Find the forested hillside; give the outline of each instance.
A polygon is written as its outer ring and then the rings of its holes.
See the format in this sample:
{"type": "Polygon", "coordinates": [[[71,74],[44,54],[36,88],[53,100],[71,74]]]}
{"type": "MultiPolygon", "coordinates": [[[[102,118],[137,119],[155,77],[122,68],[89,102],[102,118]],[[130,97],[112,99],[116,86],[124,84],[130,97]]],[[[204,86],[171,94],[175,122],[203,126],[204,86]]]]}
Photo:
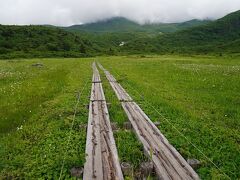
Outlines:
{"type": "MultiPolygon", "coordinates": [[[[119,18],[113,22],[105,22],[105,28],[96,24],[82,26],[87,27],[86,31],[70,32],[60,28],[45,26],[6,26],[0,25],[0,58],[31,57],[83,57],[101,55],[113,55],[136,54],[207,54],[212,53],[210,54],[240,53],[240,11],[237,11],[218,20],[199,26],[198,21],[187,22],[180,25],[186,28],[188,23],[193,24],[198,24],[198,26],[179,31],[172,33],[155,33],[158,31],[134,31],[138,25],[135,23],[119,18]],[[91,30],[87,31],[89,27],[98,30],[115,31],[113,32],[92,32],[91,30]],[[125,31],[117,32],[119,25],[123,28],[124,27],[131,31],[125,31]]],[[[77,26],[72,28],[71,31],[75,31],[74,28],[80,28],[77,26]]],[[[140,27],[146,27],[151,25],[145,25],[140,27]]]]}
{"type": "Polygon", "coordinates": [[[131,49],[131,50],[136,52],[141,51],[149,52],[166,53],[221,53],[240,53],[240,11],[237,11],[226,16],[214,22],[209,23],[201,26],[192,28],[174,33],[162,35],[152,38],[147,38],[133,41],[124,47],[122,51],[131,49]],[[145,48],[141,48],[143,44],[145,48]]]}
{"type": "Polygon", "coordinates": [[[67,57],[71,56],[71,57],[75,56],[79,57],[80,56],[86,56],[90,55],[93,51],[92,47],[91,42],[84,38],[78,35],[56,28],[52,27],[36,26],[6,26],[0,25],[0,58],[23,57],[45,57],[60,56],[67,57]]]}
{"type": "Polygon", "coordinates": [[[99,21],[94,23],[90,23],[81,25],[74,25],[69,27],[65,27],[64,29],[69,31],[76,32],[86,32],[103,33],[107,33],[105,32],[112,33],[120,33],[124,32],[131,33],[135,32],[135,33],[139,32],[152,33],[163,33],[174,32],[178,31],[192,27],[195,27],[201,25],[206,24],[210,22],[209,20],[196,20],[196,19],[189,21],[181,23],[147,23],[142,25],[135,22],[122,17],[115,17],[117,18],[106,19],[108,20],[99,21]]]}

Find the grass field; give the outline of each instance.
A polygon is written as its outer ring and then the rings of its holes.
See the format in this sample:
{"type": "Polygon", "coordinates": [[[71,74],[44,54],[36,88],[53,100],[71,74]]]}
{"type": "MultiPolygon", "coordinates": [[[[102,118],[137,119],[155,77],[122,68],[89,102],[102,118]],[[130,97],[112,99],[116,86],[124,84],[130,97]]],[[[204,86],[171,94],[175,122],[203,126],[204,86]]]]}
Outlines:
{"type": "MultiPolygon", "coordinates": [[[[240,154],[240,120],[240,98],[239,94],[240,84],[240,58],[233,58],[161,56],[147,57],[143,58],[135,56],[129,57],[103,57],[97,58],[119,81],[152,120],[161,122],[160,130],[185,158],[195,158],[201,161],[201,166],[197,171],[202,179],[226,179],[226,175],[233,179],[239,178],[240,154]],[[202,152],[210,159],[205,158],[202,152]],[[210,161],[215,162],[216,167],[210,161]],[[193,143],[197,148],[193,147],[193,143]]],[[[69,171],[72,167],[80,167],[84,165],[86,131],[84,127],[87,123],[88,111],[85,106],[89,101],[92,74],[91,65],[94,59],[35,59],[31,60],[20,60],[0,61],[0,174],[0,179],[10,178],[43,179],[59,179],[61,168],[64,160],[63,174],[62,178],[71,179],[69,171]],[[74,108],[78,95],[80,94],[80,102],[78,106],[73,128],[72,124],[74,119],[74,108]],[[42,63],[43,67],[31,66],[36,63],[42,63]]],[[[116,123],[119,129],[114,134],[121,161],[130,162],[134,168],[134,173],[137,173],[139,164],[146,159],[143,154],[142,145],[137,141],[133,132],[124,130],[124,123],[127,119],[117,99],[102,72],[101,72],[106,99],[111,103],[109,109],[111,121],[116,123]]]]}
{"type": "Polygon", "coordinates": [[[57,59],[46,60],[34,59],[36,60],[6,61],[0,61],[1,70],[0,85],[1,92],[0,97],[1,101],[0,108],[1,123],[0,127],[1,131],[0,150],[0,179],[11,178],[19,178],[34,179],[38,178],[47,179],[58,179],[63,160],[65,157],[65,163],[63,177],[70,178],[69,171],[71,167],[83,165],[84,161],[86,129],[80,126],[87,123],[88,110],[82,105],[88,103],[88,98],[90,91],[90,84],[88,83],[80,96],[82,104],[78,106],[77,114],[71,135],[69,146],[67,144],[73,119],[74,109],[78,92],[82,90],[86,82],[89,82],[92,76],[90,60],[69,59],[65,60],[57,59]],[[38,62],[42,63],[44,66],[40,68],[31,66],[38,62]],[[63,153],[68,152],[66,155],[63,153]]]}

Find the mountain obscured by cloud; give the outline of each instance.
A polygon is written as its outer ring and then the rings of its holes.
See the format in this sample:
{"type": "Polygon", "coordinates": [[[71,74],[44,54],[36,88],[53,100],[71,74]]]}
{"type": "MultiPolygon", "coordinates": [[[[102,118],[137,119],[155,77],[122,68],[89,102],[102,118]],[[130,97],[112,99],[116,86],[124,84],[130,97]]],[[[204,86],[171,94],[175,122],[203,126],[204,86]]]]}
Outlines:
{"type": "Polygon", "coordinates": [[[124,17],[137,22],[141,24],[145,23],[174,22],[180,22],[192,19],[217,19],[229,13],[240,9],[240,0],[0,0],[0,24],[48,24],[65,26],[75,24],[79,24],[93,22],[118,16],[124,17]]]}

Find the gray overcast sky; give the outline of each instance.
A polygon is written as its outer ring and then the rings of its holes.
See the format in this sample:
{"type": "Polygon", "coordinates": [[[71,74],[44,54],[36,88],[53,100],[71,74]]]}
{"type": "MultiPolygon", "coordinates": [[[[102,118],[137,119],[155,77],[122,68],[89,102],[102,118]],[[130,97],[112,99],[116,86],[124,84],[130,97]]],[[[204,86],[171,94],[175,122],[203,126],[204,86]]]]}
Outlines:
{"type": "Polygon", "coordinates": [[[148,22],[178,22],[196,18],[201,19],[209,18],[214,19],[219,18],[229,13],[240,9],[240,0],[0,0],[0,24],[42,24],[65,25],[77,24],[91,22],[117,16],[122,16],[141,23],[148,22]]]}

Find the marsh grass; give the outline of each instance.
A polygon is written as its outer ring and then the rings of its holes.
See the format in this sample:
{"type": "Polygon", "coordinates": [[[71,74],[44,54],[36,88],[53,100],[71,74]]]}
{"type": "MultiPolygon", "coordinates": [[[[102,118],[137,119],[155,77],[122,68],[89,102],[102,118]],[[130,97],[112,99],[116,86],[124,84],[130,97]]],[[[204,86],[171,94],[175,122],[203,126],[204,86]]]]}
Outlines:
{"type": "Polygon", "coordinates": [[[89,102],[88,97],[90,93],[91,84],[88,83],[80,98],[80,102],[77,110],[75,122],[72,130],[69,144],[67,144],[73,119],[74,111],[74,107],[76,103],[77,94],[83,87],[86,82],[91,80],[92,73],[91,70],[91,60],[70,59],[64,60],[45,59],[45,60],[14,61],[16,62],[1,61],[1,66],[5,71],[12,70],[12,74],[9,80],[5,77],[1,83],[0,87],[8,90],[3,96],[1,93],[1,124],[0,153],[0,179],[12,178],[15,179],[20,178],[33,179],[37,178],[50,179],[58,179],[63,160],[65,159],[65,164],[63,170],[63,179],[71,179],[69,170],[73,167],[79,167],[83,166],[85,157],[85,149],[86,129],[79,125],[87,124],[88,111],[83,105],[89,102]],[[38,62],[45,65],[41,68],[32,67],[32,64],[38,62]],[[16,83],[20,84],[20,87],[16,88],[12,91],[8,89],[16,83]],[[24,77],[19,77],[18,74],[24,74],[24,77]],[[14,72],[19,72],[16,76],[14,72]]]}
{"type": "Polygon", "coordinates": [[[240,161],[239,133],[240,121],[240,105],[239,100],[240,78],[239,59],[235,58],[195,57],[161,56],[156,56],[145,58],[134,56],[132,57],[120,57],[102,58],[100,61],[104,67],[110,71],[115,76],[134,99],[143,109],[152,121],[160,121],[160,130],[185,158],[195,158],[201,160],[201,166],[197,171],[202,179],[227,179],[226,175],[234,179],[239,178],[240,175],[238,169],[240,161]],[[203,152],[209,159],[206,159],[199,150],[203,152]],[[195,144],[198,149],[194,148],[191,143],[195,144]],[[218,168],[215,167],[212,163],[213,161],[218,168]],[[158,111],[157,113],[154,108],[158,111]]]}
{"type": "MultiPolygon", "coordinates": [[[[102,57],[98,59],[119,81],[150,118],[153,121],[160,121],[160,130],[185,158],[195,158],[201,161],[201,166],[197,171],[202,179],[226,179],[224,173],[233,179],[239,178],[240,154],[239,140],[240,114],[240,98],[239,93],[240,85],[239,58],[191,57],[167,56],[147,56],[143,57],[133,56],[127,57],[102,57]],[[195,144],[209,159],[204,157],[191,143],[195,144]],[[220,168],[218,169],[208,160],[210,159],[220,168]],[[150,105],[154,106],[161,115],[156,112],[150,105]],[[176,129],[185,136],[188,140],[178,133],[176,129]]],[[[64,158],[65,160],[62,179],[74,179],[70,175],[70,168],[75,167],[83,167],[85,159],[86,127],[88,119],[88,110],[85,105],[89,103],[92,76],[91,65],[93,59],[33,59],[31,60],[20,60],[0,61],[0,167],[0,179],[58,179],[64,158]],[[82,88],[88,82],[81,95],[80,102],[77,110],[75,122],[72,131],[71,129],[76,101],[78,93],[82,88]],[[42,63],[44,67],[32,67],[36,63],[42,63]],[[70,140],[68,144],[70,132],[71,132],[70,140]]],[[[100,70],[107,102],[111,103],[109,110],[111,122],[115,122],[119,128],[114,133],[120,160],[124,162],[129,162],[134,166],[133,171],[137,171],[140,163],[147,160],[143,152],[143,148],[132,131],[124,130],[124,124],[128,120],[119,102],[102,72],[100,70]]]]}
{"type": "Polygon", "coordinates": [[[138,140],[133,130],[126,129],[124,126],[124,123],[129,122],[128,118],[125,113],[121,105],[121,104],[111,87],[103,72],[104,71],[100,71],[102,82],[103,80],[103,87],[107,102],[111,104],[108,108],[111,122],[113,122],[117,124],[117,126],[118,130],[114,131],[114,136],[116,143],[119,157],[121,162],[126,162],[130,163],[133,167],[133,176],[139,169],[139,167],[141,163],[147,160],[147,158],[144,154],[142,145],[138,140]]]}

